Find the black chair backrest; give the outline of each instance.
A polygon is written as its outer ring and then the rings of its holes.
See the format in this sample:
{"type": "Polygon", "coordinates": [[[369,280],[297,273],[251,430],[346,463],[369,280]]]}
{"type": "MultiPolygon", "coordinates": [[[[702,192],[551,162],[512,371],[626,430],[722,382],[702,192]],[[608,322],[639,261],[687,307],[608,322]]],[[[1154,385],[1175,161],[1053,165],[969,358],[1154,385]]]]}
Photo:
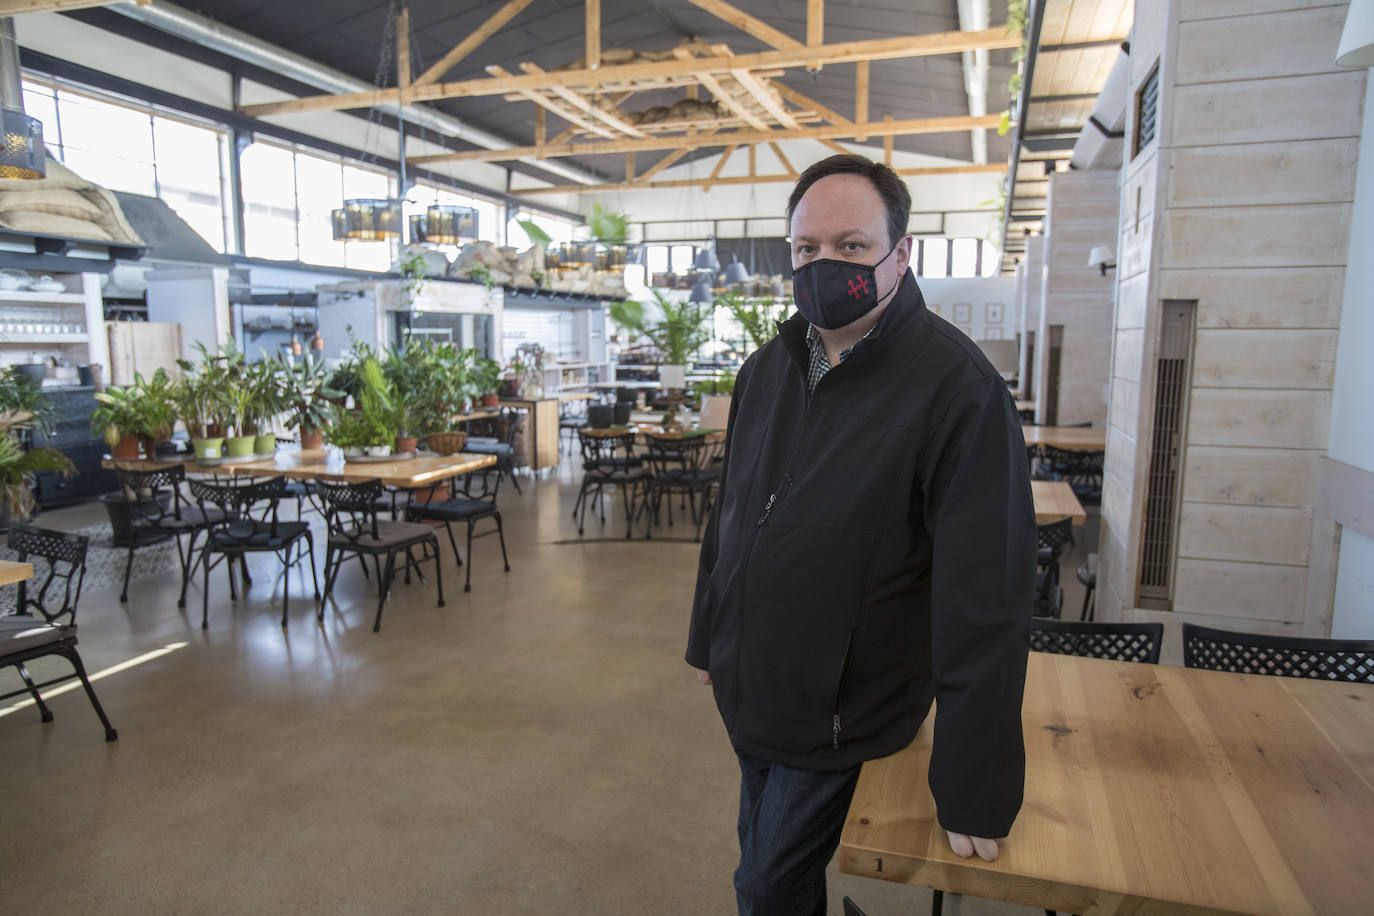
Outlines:
{"type": "Polygon", "coordinates": [[[1047,464],[1058,473],[1072,477],[1100,477],[1103,472],[1105,452],[1101,450],[1084,450],[1062,449],[1048,444],[1043,447],[1043,456],[1047,464]]]}
{"type": "MultiPolygon", "coordinates": [[[[38,611],[49,624],[56,624],[63,615],[68,616],[65,626],[74,625],[77,606],[84,577],[89,539],[85,536],[45,529],[11,521],[8,538],[8,547],[17,552],[19,562],[28,562],[37,557],[47,561],[48,571],[35,597],[32,593],[32,581],[20,581],[16,606],[16,612],[38,611]],[[59,579],[62,583],[60,608],[52,609],[49,602],[55,603],[56,593],[52,588],[59,579]]],[[[36,578],[41,571],[35,567],[36,578]]]]}
{"type": "Polygon", "coordinates": [[[718,446],[717,442],[704,435],[681,438],[646,434],[647,457],[650,468],[655,477],[665,476],[670,477],[675,472],[702,470],[708,465],[718,446]]]}
{"type": "Polygon", "coordinates": [[[272,539],[279,536],[278,504],[280,500],[289,496],[286,478],[279,476],[263,481],[254,482],[220,483],[193,479],[188,481],[190,491],[203,513],[207,513],[210,506],[217,508],[222,516],[210,526],[220,543],[224,545],[226,537],[229,541],[246,541],[258,534],[267,533],[272,539]],[[254,510],[261,510],[260,519],[253,518],[254,510]]]}
{"type": "Polygon", "coordinates": [[[624,469],[628,460],[633,457],[633,449],[637,433],[630,431],[611,435],[593,434],[583,430],[578,430],[579,442],[585,471],[592,472],[608,473],[624,469]]]}
{"type": "Polygon", "coordinates": [[[116,471],[122,493],[128,506],[131,520],[156,524],[167,518],[181,519],[183,494],[181,487],[186,478],[184,465],[177,464],[159,470],[142,471],[117,468],[116,471]],[[164,494],[170,494],[171,498],[166,505],[157,498],[164,494]]]}
{"type": "Polygon", "coordinates": [[[1037,526],[1037,533],[1038,547],[1042,549],[1050,549],[1056,558],[1065,545],[1073,542],[1071,518],[1067,518],[1051,523],[1037,526]]]}
{"type": "Polygon", "coordinates": [[[1330,680],[1354,683],[1374,683],[1374,640],[1346,640],[1274,636],[1217,629],[1185,623],[1183,627],[1184,664],[1188,667],[1239,673],[1330,680]]]}
{"type": "Polygon", "coordinates": [[[1033,651],[1085,657],[1156,664],[1159,659],[1163,635],[1163,623],[1104,623],[1067,621],[1039,618],[1031,620],[1030,647],[1033,651]]]}
{"type": "Polygon", "coordinates": [[[511,444],[516,434],[523,424],[526,411],[510,408],[501,408],[498,416],[476,419],[468,422],[467,429],[470,436],[492,438],[503,444],[511,444]]]}
{"type": "Polygon", "coordinates": [[[454,482],[453,491],[455,495],[461,492],[462,496],[469,499],[488,502],[495,506],[501,483],[504,477],[499,466],[491,466],[462,475],[461,479],[454,482]]]}
{"type": "Polygon", "coordinates": [[[377,502],[383,494],[383,486],[379,478],[366,481],[354,483],[335,482],[322,480],[316,480],[317,493],[324,505],[326,522],[330,535],[354,543],[364,537],[379,538],[377,502]]]}

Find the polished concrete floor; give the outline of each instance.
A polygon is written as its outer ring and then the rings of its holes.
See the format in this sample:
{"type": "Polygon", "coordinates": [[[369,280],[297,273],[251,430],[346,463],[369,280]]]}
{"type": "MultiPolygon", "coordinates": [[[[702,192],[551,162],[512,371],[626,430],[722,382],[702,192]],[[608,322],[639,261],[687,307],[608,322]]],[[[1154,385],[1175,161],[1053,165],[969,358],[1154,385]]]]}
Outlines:
{"type": "MultiPolygon", "coordinates": [[[[308,580],[292,574],[290,628],[280,627],[281,577],[270,557],[256,559],[252,589],[231,604],[222,574],[211,581],[209,629],[200,629],[200,591],[193,588],[186,611],[176,608],[176,574],[135,580],[123,605],[117,582],[87,581],[80,605],[81,651],[90,672],[109,671],[95,686],[121,737],[108,744],[80,688],[50,700],[56,721],[42,725],[35,709],[0,704],[0,810],[8,847],[0,859],[0,912],[201,913],[720,914],[733,912],[734,825],[738,770],[710,697],[681,660],[698,549],[690,541],[622,541],[623,521],[589,528],[581,544],[569,514],[578,487],[567,471],[501,491],[513,571],[504,574],[495,537],[476,543],[472,592],[466,594],[444,546],[446,608],[436,607],[433,581],[395,587],[378,634],[370,629],[377,595],[355,564],[346,567],[321,625],[315,621],[308,580]]],[[[831,914],[848,893],[872,916],[929,912],[929,891],[840,875],[831,864],[831,914]]],[[[101,520],[98,506],[46,513],[39,523],[70,530],[101,520]]],[[[945,913],[1005,914],[1040,912],[966,897],[947,901],[945,913]]],[[[1083,546],[1065,564],[1069,608],[1082,597],[1071,577],[1083,546]]],[[[21,686],[11,668],[0,683],[21,686]]]]}

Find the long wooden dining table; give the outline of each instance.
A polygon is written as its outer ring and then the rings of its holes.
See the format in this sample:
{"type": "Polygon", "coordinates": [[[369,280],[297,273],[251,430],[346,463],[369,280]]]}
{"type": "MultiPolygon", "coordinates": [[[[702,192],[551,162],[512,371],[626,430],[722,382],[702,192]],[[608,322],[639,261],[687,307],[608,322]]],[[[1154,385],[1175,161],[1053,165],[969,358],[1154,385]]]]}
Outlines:
{"type": "Polygon", "coordinates": [[[107,459],[108,466],[133,470],[152,470],[184,462],[187,472],[211,475],[260,477],[283,476],[296,479],[312,479],[319,478],[352,482],[380,479],[385,486],[401,489],[414,489],[497,464],[496,457],[488,454],[464,453],[445,455],[422,453],[410,458],[393,458],[387,461],[349,461],[337,464],[328,464],[326,449],[308,449],[297,451],[280,451],[272,457],[240,462],[202,463],[189,456],[182,462],[175,458],[157,459],[107,459]]]}
{"type": "Polygon", "coordinates": [[[1021,427],[1026,445],[1048,445],[1067,450],[1090,451],[1101,451],[1106,449],[1106,435],[1107,431],[1105,427],[1065,427],[1024,425],[1021,427]]]}
{"type": "Polygon", "coordinates": [[[1374,842],[1374,685],[1246,675],[1031,652],[1022,714],[1027,758],[1024,804],[996,862],[959,858],[950,850],[927,781],[934,712],[907,749],[864,765],[841,837],[839,869],[847,873],[1077,914],[1241,913],[1268,916],[1368,913],[1374,901],[1374,871],[1368,861],[1374,842]]]}

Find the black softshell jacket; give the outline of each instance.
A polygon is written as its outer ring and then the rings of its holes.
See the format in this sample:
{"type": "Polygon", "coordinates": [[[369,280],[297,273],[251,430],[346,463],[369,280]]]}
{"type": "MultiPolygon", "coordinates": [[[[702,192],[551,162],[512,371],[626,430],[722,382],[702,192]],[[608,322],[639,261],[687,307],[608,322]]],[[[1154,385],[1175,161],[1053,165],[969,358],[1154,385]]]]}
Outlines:
{"type": "Polygon", "coordinates": [[[796,314],[740,370],[733,397],[719,498],[704,536],[686,657],[688,664],[711,671],[715,699],[735,748],[798,768],[840,769],[903,749],[937,700],[930,782],[943,827],[976,836],[1005,837],[1019,809],[1024,786],[1024,750],[1020,718],[1037,543],[1028,464],[1016,409],[1004,382],[969,337],[928,311],[910,271],[877,329],[807,394],[807,322],[796,314]]]}

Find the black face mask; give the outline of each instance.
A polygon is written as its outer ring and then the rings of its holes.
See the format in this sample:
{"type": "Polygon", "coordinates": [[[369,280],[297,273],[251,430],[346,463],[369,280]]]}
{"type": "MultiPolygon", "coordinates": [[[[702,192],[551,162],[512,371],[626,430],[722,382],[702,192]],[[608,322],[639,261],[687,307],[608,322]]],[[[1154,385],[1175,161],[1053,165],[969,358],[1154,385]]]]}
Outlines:
{"type": "Polygon", "coordinates": [[[794,300],[799,311],[811,324],[824,329],[837,329],[853,323],[875,308],[901,281],[900,277],[886,295],[879,297],[876,286],[876,268],[895,252],[895,244],[876,265],[865,265],[837,259],[815,259],[793,270],[794,300]]]}

